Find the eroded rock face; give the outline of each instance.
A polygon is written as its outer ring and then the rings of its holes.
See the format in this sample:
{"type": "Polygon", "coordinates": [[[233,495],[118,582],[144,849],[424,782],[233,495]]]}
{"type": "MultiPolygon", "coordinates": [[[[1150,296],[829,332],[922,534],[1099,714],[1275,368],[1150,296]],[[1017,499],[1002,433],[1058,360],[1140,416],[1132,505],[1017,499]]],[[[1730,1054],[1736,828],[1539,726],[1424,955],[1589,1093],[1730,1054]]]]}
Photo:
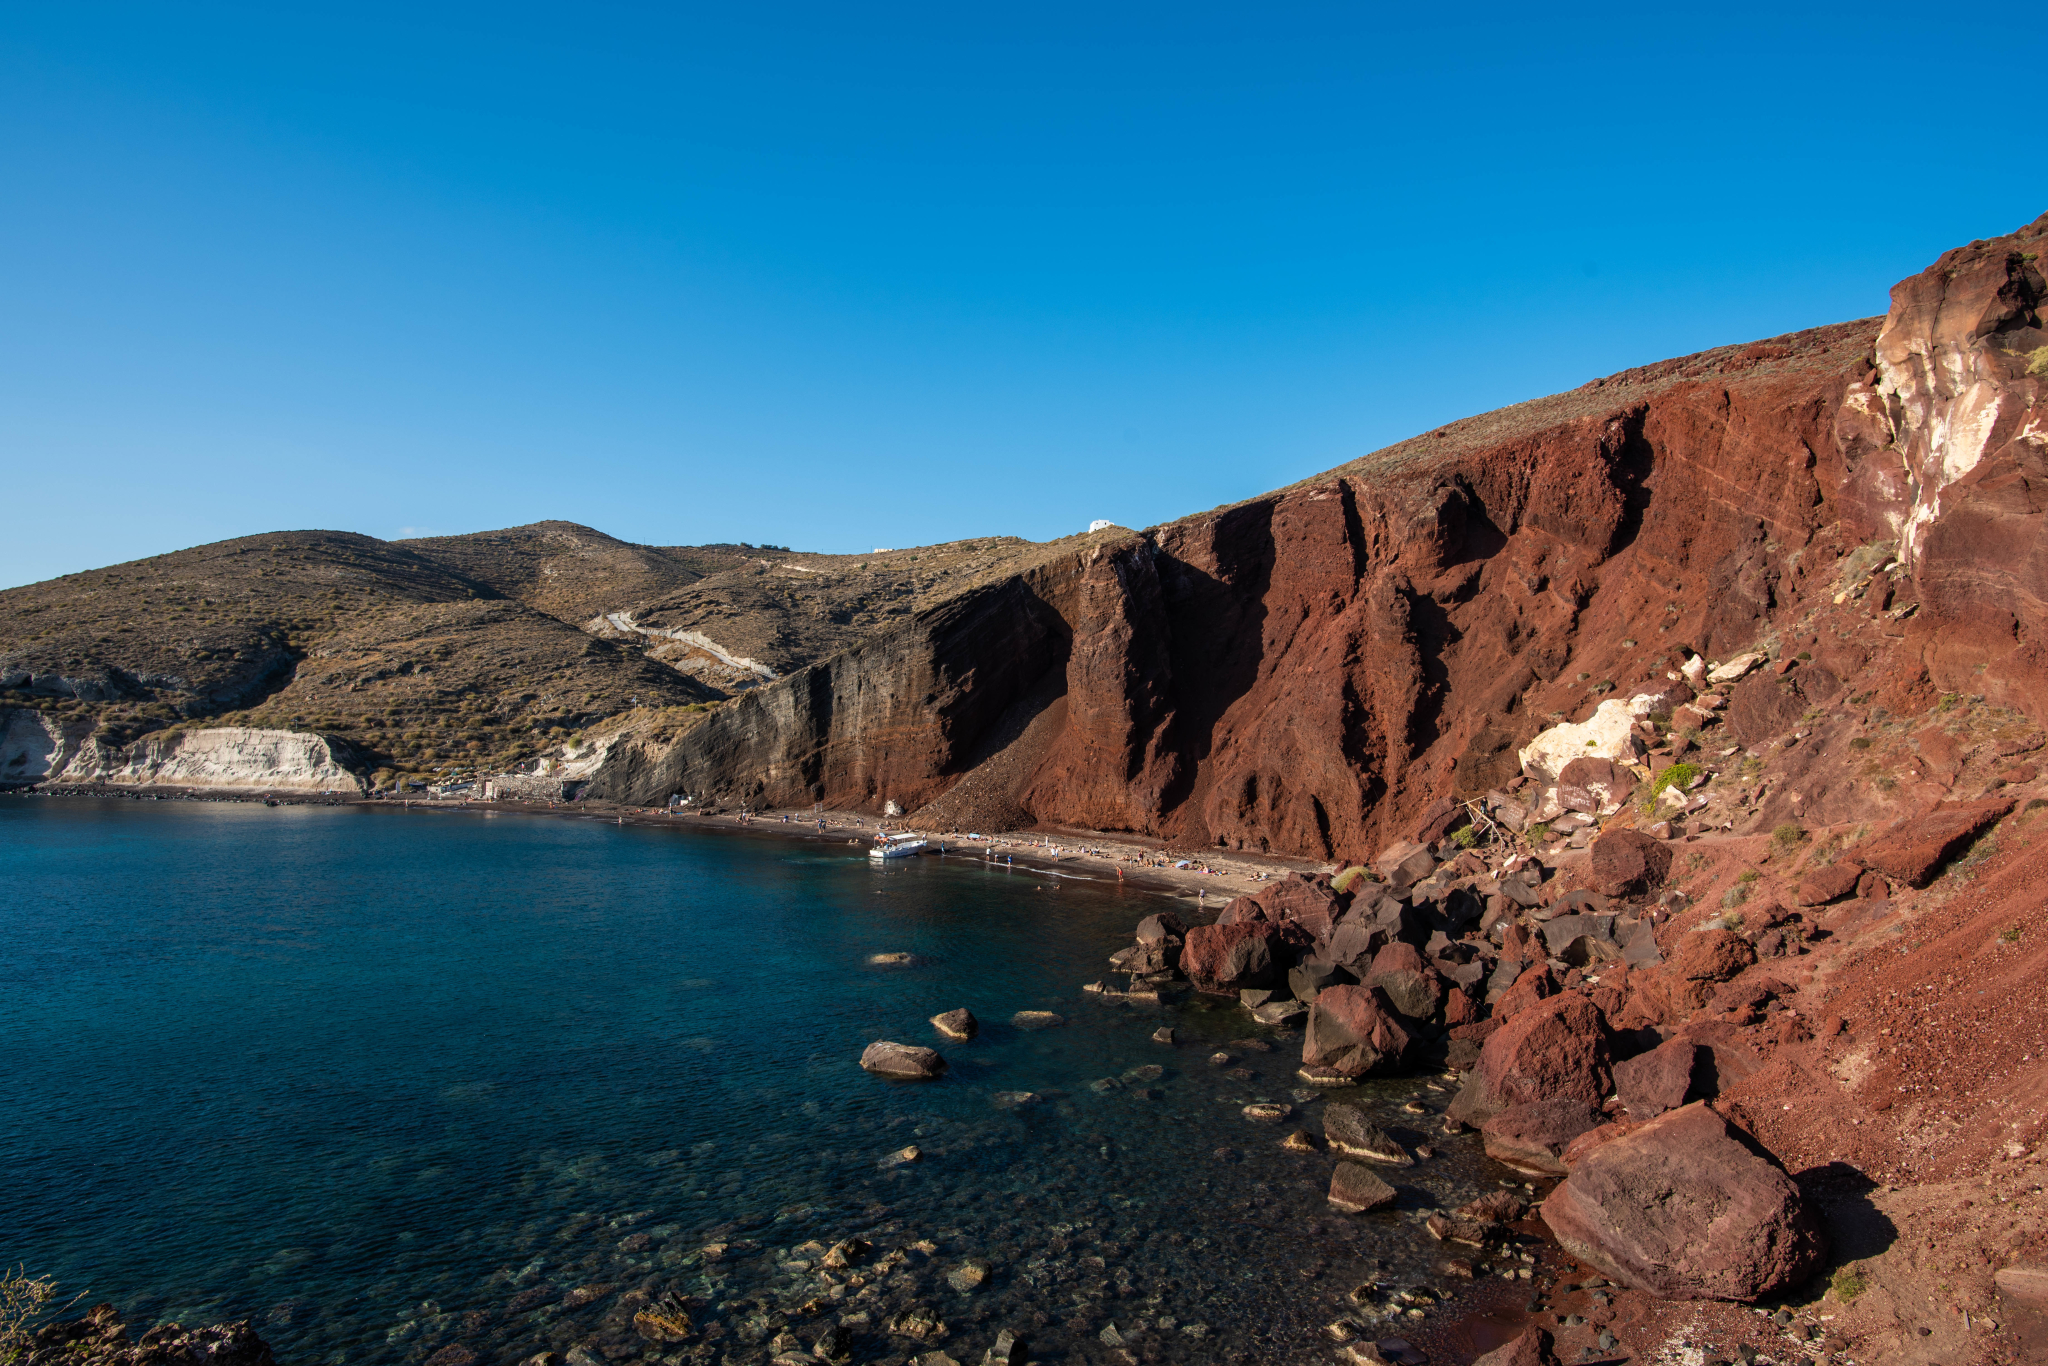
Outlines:
{"type": "MultiPolygon", "coordinates": [[[[1918,611],[1899,628],[1940,685],[2048,714],[2048,613],[2037,590],[2048,519],[2030,494],[2044,482],[2038,350],[2043,220],[2011,236],[1970,245],[1899,287],[1882,330],[1867,320],[1663,362],[1427,434],[1295,488],[1128,537],[1080,538],[1011,578],[976,586],[837,657],[755,689],[658,753],[623,750],[592,793],[638,801],[679,790],[877,809],[885,792],[912,808],[995,783],[1012,809],[1052,824],[1136,832],[1189,844],[1361,862],[1398,840],[1442,831],[1450,802],[1502,787],[1526,764],[1546,782],[1588,757],[1624,770],[1634,716],[1690,701],[1703,723],[1722,697],[1692,698],[1716,660],[1722,669],[1838,590],[1845,556],[1896,539],[1905,562],[1884,575],[1881,612],[1918,611]],[[1637,639],[1653,619],[1660,648],[1637,639]]],[[[1735,734],[1834,702],[1846,673],[1821,658],[1724,682],[1735,734]]]]}
{"type": "Polygon", "coordinates": [[[1541,1215],[1567,1253],[1623,1284],[1667,1298],[1751,1301],[1804,1280],[1820,1267],[1826,1246],[1817,1215],[1776,1160],[1704,1103],[1694,1102],[1601,1145],[1577,1161],[1568,1179],[1544,1202],[1541,1215]]]}
{"type": "Polygon", "coordinates": [[[1948,861],[1969,846],[1971,841],[2014,809],[2015,803],[2009,798],[1961,803],[1942,803],[1929,813],[1903,821],[1876,838],[1852,850],[1847,857],[1886,876],[1916,887],[1925,887],[1948,861]]]}
{"type": "Polygon", "coordinates": [[[362,794],[368,785],[357,770],[362,763],[345,744],[313,733],[236,727],[219,727],[153,734],[126,746],[108,746],[30,711],[8,711],[0,735],[0,780],[119,786],[170,787],[222,791],[334,792],[353,796],[362,794]]]}
{"type": "Polygon", "coordinates": [[[1862,522],[1872,537],[1894,538],[1925,617],[1924,655],[1937,686],[1978,691],[2039,716],[2048,700],[2048,656],[2041,651],[2048,611],[2038,590],[2045,521],[2026,489],[2037,484],[2044,459],[2042,403],[2048,378],[2031,368],[2032,357],[2048,342],[2042,316],[2048,214],[2012,235],[1974,242],[1945,253],[1933,266],[1893,287],[1890,310],[1873,348],[1877,369],[1846,390],[1836,418],[1836,442],[1845,460],[1844,518],[1862,522]]]}

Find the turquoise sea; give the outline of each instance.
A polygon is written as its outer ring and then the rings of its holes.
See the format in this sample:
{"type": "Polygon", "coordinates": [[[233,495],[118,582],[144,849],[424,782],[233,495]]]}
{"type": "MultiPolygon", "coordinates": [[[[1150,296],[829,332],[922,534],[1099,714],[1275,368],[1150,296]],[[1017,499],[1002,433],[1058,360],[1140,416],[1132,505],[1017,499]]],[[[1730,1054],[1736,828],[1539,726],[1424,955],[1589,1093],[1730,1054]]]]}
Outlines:
{"type": "Polygon", "coordinates": [[[6,1124],[0,1134],[0,1257],[144,1320],[252,1319],[284,1363],[518,1361],[548,1349],[577,1361],[760,1361],[818,1340],[855,1361],[899,1361],[928,1350],[975,1362],[1003,1327],[1025,1336],[1034,1360],[1328,1361],[1323,1329],[1359,1282],[1445,1287],[1420,1213],[1461,1202],[1507,1175],[1400,1104],[1443,1104],[1419,1079],[1348,1092],[1441,1156],[1400,1175],[1397,1209],[1346,1219],[1324,1203],[1331,1159],[1279,1148],[1291,1127],[1320,1134],[1316,1097],[1295,1098],[1298,1036],[1275,1036],[1227,1001],[1136,1007],[1080,993],[1162,898],[1131,888],[935,856],[874,868],[858,847],[547,816],[11,796],[0,800],[0,1028],[8,1052],[6,1124]],[[952,1069],[936,1084],[887,1083],[857,1069],[861,1048],[880,1037],[940,1047],[952,1069]],[[688,1341],[652,1343],[633,1329],[633,1311],[672,1292],[697,1325],[688,1341]],[[821,1248],[857,1235],[874,1246],[865,1267],[819,1275],[821,1248]],[[939,1040],[927,1017],[963,1005],[984,1023],[973,1043],[939,1040]],[[1249,1123],[1241,1107],[1262,1099],[1296,1106],[1285,1126],[1249,1123]],[[945,1325],[921,1340],[887,1330],[920,1307],[945,1325]],[[1022,1009],[1058,1011],[1066,1025],[1029,1033],[1008,1023],[1022,1009]],[[914,1143],[920,1162],[884,1168],[881,1158],[914,1143]],[[985,1264],[982,1284],[959,1290],[952,1273],[985,1264]],[[892,951],[916,955],[908,967],[869,964],[892,951]]]}

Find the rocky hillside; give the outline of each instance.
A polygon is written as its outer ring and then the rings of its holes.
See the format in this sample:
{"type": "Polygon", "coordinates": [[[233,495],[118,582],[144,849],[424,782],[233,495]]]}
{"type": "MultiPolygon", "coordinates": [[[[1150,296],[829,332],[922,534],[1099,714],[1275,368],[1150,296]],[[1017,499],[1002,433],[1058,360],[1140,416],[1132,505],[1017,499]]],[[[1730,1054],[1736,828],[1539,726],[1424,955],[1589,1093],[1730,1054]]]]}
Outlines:
{"type": "MultiPolygon", "coordinates": [[[[1737,697],[1736,731],[1760,735],[1841,704],[1852,677],[1896,714],[1932,706],[1944,692],[2042,716],[2048,701],[2042,656],[2042,458],[2044,219],[2010,236],[1963,246],[1895,289],[1889,314],[1633,369],[1564,394],[1452,424],[1278,493],[1136,534],[1104,534],[1055,548],[1027,570],[918,609],[898,627],[749,693],[667,747],[622,747],[593,790],[639,802],[681,791],[759,802],[911,807],[927,825],[996,825],[1021,819],[1319,858],[1369,858],[1439,800],[1488,793],[1520,771],[1519,751],[1545,728],[1590,717],[1603,700],[1651,691],[1688,660],[1751,652],[1808,666],[1737,697]],[[1874,606],[1865,633],[1814,632],[1812,614],[1844,594],[1874,606]]],[[[1847,785],[1808,799],[1851,800],[1847,785]]]]}

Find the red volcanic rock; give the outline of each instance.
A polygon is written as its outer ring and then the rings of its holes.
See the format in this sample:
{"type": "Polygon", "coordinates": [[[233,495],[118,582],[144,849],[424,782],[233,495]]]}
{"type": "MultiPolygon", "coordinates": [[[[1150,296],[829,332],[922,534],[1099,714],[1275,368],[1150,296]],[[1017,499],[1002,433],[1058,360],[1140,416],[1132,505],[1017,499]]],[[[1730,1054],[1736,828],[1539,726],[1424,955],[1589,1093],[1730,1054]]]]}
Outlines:
{"type": "Polygon", "coordinates": [[[1373,987],[1341,985],[1323,989],[1309,1011],[1303,1050],[1304,1070],[1350,1077],[1362,1076],[1382,1066],[1397,1066],[1412,1043],[1388,997],[1373,987]]]}
{"type": "Polygon", "coordinates": [[[1267,918],[1274,920],[1306,920],[1318,916],[1333,919],[1341,909],[1341,898],[1327,884],[1297,876],[1290,876],[1261,891],[1255,899],[1265,910],[1267,918]]]}
{"type": "Polygon", "coordinates": [[[1719,983],[1729,980],[1756,961],[1755,949],[1748,942],[1726,930],[1716,928],[1684,935],[1673,961],[1673,969],[1678,977],[1687,981],[1719,983]]]}
{"type": "Polygon", "coordinates": [[[1802,1282],[1820,1266],[1826,1248],[1819,1219],[1776,1159],[1705,1104],[1697,1102],[1671,1112],[1578,1158],[1568,1179],[1546,1199],[1540,1214],[1566,1253],[1620,1283],[1666,1298],[1750,1301],[1802,1282]]]}
{"type": "Polygon", "coordinates": [[[1609,1028],[1599,1009],[1583,997],[1570,992],[1523,1011],[1488,1037],[1466,1082],[1446,1113],[1464,1124],[1478,1125],[1510,1106],[1561,1097],[1574,1099],[1597,1108],[1610,1091],[1612,1046],[1609,1028]]]}
{"type": "Polygon", "coordinates": [[[1507,1107],[1481,1125],[1486,1155],[1518,1170],[1535,1175],[1563,1175],[1565,1171],[1560,1156],[1576,1137],[1603,1124],[1600,1113],[1580,1099],[1561,1096],[1507,1107]]]}
{"type": "Polygon", "coordinates": [[[1462,987],[1455,987],[1446,993],[1443,1010],[1443,1021],[1446,1026],[1454,1028],[1472,1023],[1479,1019],[1479,1007],[1462,987]]]}
{"type": "Polygon", "coordinates": [[[1521,973],[1510,987],[1494,1002],[1493,1013],[1495,1018],[1504,1020],[1530,1008],[1557,993],[1558,985],[1547,964],[1538,962],[1521,973]]]}
{"type": "MultiPolygon", "coordinates": [[[[1765,724],[1839,701],[1830,677],[1892,704],[1884,677],[1929,676],[1899,690],[1968,692],[2048,718],[2048,611],[2036,581],[2048,512],[2039,509],[2028,356],[2038,346],[2046,219],[2017,233],[1968,245],[1898,287],[1882,329],[1866,320],[1657,363],[1428,433],[1287,490],[1132,535],[1099,534],[1046,545],[1012,571],[950,597],[931,593],[899,624],[732,700],[671,742],[617,745],[589,795],[641,802],[680,790],[748,795],[763,804],[957,809],[973,792],[1043,823],[1136,832],[1182,848],[1225,848],[1338,862],[1361,860],[1420,828],[1431,810],[1508,786],[1537,717],[1581,712],[1590,680],[1614,678],[1624,698],[1664,687],[1674,644],[1723,661],[1833,604],[1846,548],[1894,541],[1901,562],[1875,590],[1911,619],[1859,619],[1870,638],[1731,686],[1724,730],[1765,724]]],[[[1847,805],[1849,784],[1774,786],[1769,801],[1799,790],[1813,806],[1847,805]]]]}
{"type": "Polygon", "coordinates": [[[1961,803],[1943,803],[1925,815],[1901,821],[1879,836],[1850,851],[1847,856],[1892,879],[1923,888],[1931,882],[1944,864],[1983,832],[2013,810],[2016,801],[2008,798],[1961,803]]]}
{"type": "Polygon", "coordinates": [[[1621,896],[1636,893],[1653,893],[1662,887],[1672,862],[1672,852],[1667,844],[1640,832],[1621,828],[1600,835],[1592,845],[1589,885],[1595,892],[1607,896],[1621,896]]]}
{"type": "Polygon", "coordinates": [[[1795,905],[1806,907],[1824,905],[1847,896],[1855,890],[1859,879],[1865,871],[1852,861],[1844,860],[1809,875],[1799,883],[1793,900],[1795,905]]]}
{"type": "Polygon", "coordinates": [[[1560,1162],[1567,1173],[1575,1169],[1580,1162],[1597,1148],[1635,1131],[1641,1125],[1631,1121],[1615,1121],[1584,1132],[1567,1144],[1560,1156],[1560,1162]]]}
{"type": "Polygon", "coordinates": [[[1614,1064],[1613,1075],[1616,1093],[1633,1120],[1646,1121],[1683,1104],[1692,1088],[1697,1045],[1683,1039],[1672,1039],[1647,1052],[1614,1064]]]}
{"type": "Polygon", "coordinates": [[[1559,1366],[1559,1360],[1554,1351],[1552,1335],[1546,1330],[1534,1325],[1526,1328],[1512,1341],[1476,1359],[1472,1366],[1559,1366]]]}
{"type": "Polygon", "coordinates": [[[1435,1017],[1441,1001],[1442,983],[1418,949],[1406,942],[1396,941],[1379,949],[1363,979],[1366,986],[1379,988],[1399,1013],[1411,1019],[1425,1021],[1435,1017]]]}
{"type": "Polygon", "coordinates": [[[1226,905],[1214,923],[1218,925],[1232,925],[1259,922],[1269,919],[1264,906],[1255,898],[1248,896],[1238,896],[1226,905]]]}
{"type": "Polygon", "coordinates": [[[1230,994],[1241,990],[1270,987],[1279,979],[1284,945],[1276,927],[1263,921],[1195,926],[1188,931],[1181,951],[1180,968],[1200,990],[1219,994],[1230,994]]]}

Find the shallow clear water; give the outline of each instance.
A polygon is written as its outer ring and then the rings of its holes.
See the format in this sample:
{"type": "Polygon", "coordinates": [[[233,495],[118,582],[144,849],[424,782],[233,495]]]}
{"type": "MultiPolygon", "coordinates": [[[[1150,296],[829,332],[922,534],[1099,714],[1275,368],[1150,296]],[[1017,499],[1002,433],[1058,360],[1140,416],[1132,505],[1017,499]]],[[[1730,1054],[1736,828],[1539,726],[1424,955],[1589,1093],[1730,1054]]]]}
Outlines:
{"type": "MultiPolygon", "coordinates": [[[[8,1122],[0,1136],[0,1256],[143,1317],[196,1322],[251,1317],[285,1362],[419,1361],[455,1343],[490,1363],[582,1346],[598,1360],[766,1360],[778,1332],[806,1342],[844,1320],[855,1360],[897,1360],[935,1347],[974,1361],[1004,1326],[1026,1335],[1036,1361],[1112,1359],[1101,1330],[1113,1322],[1139,1360],[1329,1360],[1320,1332],[1355,1283],[1441,1284],[1419,1211],[1456,1204],[1503,1177],[1466,1138],[1399,1178],[1399,1208],[1351,1220],[1324,1203],[1331,1158],[1279,1149],[1289,1128],[1321,1133],[1316,1104],[1293,1101],[1298,1042],[1211,1066],[1216,1047],[1263,1032],[1229,1002],[1141,1008],[1081,994],[1158,898],[1130,889],[932,857],[873,868],[857,848],[543,817],[195,803],[0,799],[0,1030],[8,1042],[8,1122]],[[877,1037],[940,1047],[952,1070],[936,1084],[885,1083],[855,1065],[877,1037]],[[898,1264],[821,1277],[800,1245],[856,1235],[881,1254],[926,1241],[898,1264]],[[651,1344],[633,1330],[632,1310],[670,1289],[686,1297],[700,1331],[685,1343],[651,1344]],[[984,1023],[973,1043],[939,1040],[927,1017],[963,1005],[984,1023]],[[948,1331],[923,1342],[884,1331],[891,1317],[929,1306],[948,1331]],[[1297,1104],[1290,1124],[1254,1125],[1240,1113],[1254,1099],[1297,1104]],[[1061,1012],[1065,1027],[1024,1033],[1007,1022],[1025,1008],[1061,1012]],[[960,1292],[945,1277],[971,1257],[990,1264],[985,1286],[960,1292]],[[876,1165],[908,1143],[924,1153],[914,1166],[876,1165]],[[884,951],[916,954],[910,967],[869,966],[884,951]],[[1092,1088],[1148,1064],[1164,1074],[1092,1088]],[[1163,1022],[1181,1030],[1176,1047],[1149,1040],[1163,1022]],[[1006,1109],[998,1092],[1040,1097],[1006,1109]]],[[[1389,1129],[1433,1124],[1398,1109],[1423,1083],[1398,1081],[1346,1093],[1381,1107],[1389,1129]]]]}

